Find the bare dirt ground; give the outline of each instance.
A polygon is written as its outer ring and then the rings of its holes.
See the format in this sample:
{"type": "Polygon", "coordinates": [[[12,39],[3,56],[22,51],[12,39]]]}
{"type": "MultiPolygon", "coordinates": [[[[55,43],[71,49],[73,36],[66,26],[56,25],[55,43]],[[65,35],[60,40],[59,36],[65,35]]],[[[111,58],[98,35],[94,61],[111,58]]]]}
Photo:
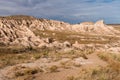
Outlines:
{"type": "MultiPolygon", "coordinates": [[[[12,73],[16,72],[14,71],[13,71],[15,67],[21,66],[35,68],[40,67],[44,67],[45,71],[43,72],[39,72],[36,74],[31,75],[30,78],[32,75],[32,78],[31,79],[27,78],[28,79],[22,79],[25,80],[67,80],[72,76],[76,77],[79,76],[80,72],[80,70],[84,68],[85,69],[87,69],[99,66],[103,66],[103,67],[107,66],[107,63],[99,58],[96,53],[92,53],[92,54],[87,55],[88,59],[84,59],[80,57],[79,57],[72,59],[68,58],[64,58],[60,60],[56,61],[50,61],[50,59],[44,58],[39,59],[31,63],[25,63],[12,66],[6,67],[6,70],[5,68],[1,69],[0,80],[9,80],[12,75],[12,73]],[[57,67],[57,71],[49,71],[49,69],[52,65],[53,66],[56,65],[57,67]],[[8,74],[8,72],[12,72],[7,76],[8,78],[8,79],[3,76],[6,74],[8,74]],[[66,64],[68,63],[67,61],[69,61],[70,65],[67,66],[66,64]],[[65,63],[65,64],[61,64],[63,63],[61,62],[65,63]],[[79,63],[80,65],[80,66],[78,65],[79,63]],[[65,66],[63,67],[62,65],[63,65],[65,66]],[[46,70],[45,68],[46,66],[46,70]]],[[[20,79],[16,79],[14,80],[18,80],[20,79]]],[[[21,78],[20,80],[22,80],[21,78]]]]}
{"type": "Polygon", "coordinates": [[[5,21],[8,19],[5,19],[4,25],[1,21],[3,31],[1,28],[1,32],[5,35],[1,38],[2,43],[0,43],[0,80],[119,80],[120,68],[120,57],[119,52],[120,54],[120,35],[119,37],[120,32],[116,30],[120,30],[119,25],[112,25],[116,28],[115,29],[110,26],[111,27],[106,26],[103,21],[99,21],[94,24],[93,23],[89,25],[91,27],[88,27],[88,24],[82,24],[82,26],[78,24],[74,26],[66,23],[46,20],[44,19],[35,21],[33,20],[29,22],[26,21],[26,26],[22,26],[25,24],[20,21],[23,25],[18,26],[19,22],[10,21],[5,21]],[[16,23],[14,25],[19,31],[14,30],[12,25],[9,26],[7,25],[12,22],[12,23],[16,23]],[[17,45],[19,44],[26,47],[16,47],[15,44],[17,45]],[[5,45],[9,44],[14,45],[13,47],[5,46],[5,45]],[[18,33],[18,35],[15,34],[20,31],[25,33],[21,36],[22,33],[18,33]],[[7,36],[6,41],[7,43],[5,43],[4,36],[7,36]],[[15,36],[15,39],[11,38],[11,36],[15,36]],[[35,31],[33,26],[37,27],[36,28],[35,31]],[[43,22],[44,26],[40,24],[43,22]],[[82,76],[84,78],[78,77],[82,75],[82,76]],[[107,52],[103,53],[102,50],[107,52]],[[14,31],[11,34],[10,31],[14,31]],[[55,31],[52,30],[54,27],[55,31]],[[61,24],[61,27],[58,25],[61,24]],[[100,54],[99,52],[95,51],[100,51],[100,54]],[[110,51],[109,53],[106,51],[110,51]],[[16,41],[13,43],[11,42],[16,41]],[[33,25],[30,24],[33,23],[33,25]],[[42,26],[44,27],[39,27],[42,26]],[[57,31],[56,29],[57,26],[57,31]],[[21,38],[20,40],[18,39],[21,38]],[[103,68],[98,68],[101,67],[103,68]],[[96,69],[91,69],[94,68],[96,69]]]}
{"type": "Polygon", "coordinates": [[[34,76],[36,77],[35,80],[66,80],[71,76],[78,76],[80,73],[80,69],[85,68],[90,68],[98,66],[106,66],[107,64],[107,63],[99,58],[96,54],[97,53],[93,53],[93,54],[88,55],[88,59],[84,61],[81,61],[81,67],[76,67],[68,69],[63,69],[58,72],[52,73],[39,73],[34,76]]]}
{"type": "Polygon", "coordinates": [[[79,67],[75,67],[68,69],[62,69],[58,72],[50,73],[39,73],[35,75],[35,80],[66,80],[70,78],[68,77],[74,76],[75,77],[79,75],[80,74],[80,70],[83,68],[92,68],[98,66],[105,66],[108,64],[106,62],[102,60],[94,53],[89,55],[88,54],[88,59],[82,62],[81,61],[81,66],[79,67]]]}

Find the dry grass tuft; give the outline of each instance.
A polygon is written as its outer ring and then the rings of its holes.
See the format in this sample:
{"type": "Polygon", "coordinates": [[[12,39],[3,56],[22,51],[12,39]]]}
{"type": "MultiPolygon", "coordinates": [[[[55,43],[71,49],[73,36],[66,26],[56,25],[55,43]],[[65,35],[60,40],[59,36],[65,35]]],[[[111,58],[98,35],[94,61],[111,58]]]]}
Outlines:
{"type": "Polygon", "coordinates": [[[58,67],[55,65],[54,65],[49,68],[50,72],[58,72],[58,67]]]}
{"type": "Polygon", "coordinates": [[[75,80],[77,79],[73,76],[69,76],[68,75],[67,80],[75,80]]]}
{"type": "Polygon", "coordinates": [[[120,76],[120,71],[118,72],[114,71],[116,70],[111,69],[111,67],[107,67],[109,66],[105,67],[100,67],[88,69],[84,69],[84,71],[82,70],[81,69],[79,77],[78,77],[73,80],[119,80],[120,76]]]}

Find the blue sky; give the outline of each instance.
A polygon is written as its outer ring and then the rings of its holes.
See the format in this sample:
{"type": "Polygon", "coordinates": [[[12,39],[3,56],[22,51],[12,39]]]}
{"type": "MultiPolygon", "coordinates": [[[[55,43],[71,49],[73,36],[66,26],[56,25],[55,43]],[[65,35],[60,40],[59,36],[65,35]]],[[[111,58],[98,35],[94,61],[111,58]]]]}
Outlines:
{"type": "Polygon", "coordinates": [[[77,23],[85,21],[91,21],[95,22],[95,21],[103,19],[107,23],[120,23],[120,0],[0,0],[0,14],[1,16],[12,15],[21,15],[19,14],[25,15],[29,15],[41,18],[45,18],[50,19],[60,20],[71,23],[77,23]]]}

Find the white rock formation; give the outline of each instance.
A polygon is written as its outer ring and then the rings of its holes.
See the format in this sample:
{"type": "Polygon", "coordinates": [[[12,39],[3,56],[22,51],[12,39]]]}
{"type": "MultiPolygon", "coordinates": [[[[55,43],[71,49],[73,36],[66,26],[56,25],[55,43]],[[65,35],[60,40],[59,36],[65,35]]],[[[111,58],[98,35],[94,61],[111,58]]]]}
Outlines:
{"type": "Polygon", "coordinates": [[[76,31],[79,32],[89,33],[90,35],[90,33],[94,34],[107,35],[115,35],[116,33],[120,33],[118,30],[116,30],[112,27],[105,24],[104,25],[104,21],[103,20],[99,20],[101,21],[98,21],[94,24],[90,22],[85,22],[80,24],[76,24],[71,27],[76,31]]]}
{"type": "Polygon", "coordinates": [[[36,36],[34,33],[35,30],[47,30],[58,31],[62,32],[67,31],[75,32],[92,34],[109,35],[115,35],[116,33],[120,33],[120,32],[114,29],[113,27],[105,25],[103,21],[103,20],[96,22],[95,24],[91,22],[84,22],[80,24],[76,24],[72,25],[68,23],[52,20],[42,19],[37,19],[33,17],[25,16],[14,16],[10,17],[6,17],[0,18],[0,45],[15,45],[32,46],[40,46],[38,47],[42,46],[39,44],[45,44],[43,40],[36,36]]]}
{"type": "Polygon", "coordinates": [[[0,43],[2,43],[4,45],[16,45],[20,44],[18,45],[29,46],[35,46],[39,44],[40,43],[40,39],[36,36],[35,35],[28,27],[24,25],[24,20],[23,20],[21,25],[17,25],[20,23],[15,20],[5,20],[7,19],[3,20],[1,18],[0,23],[0,43]]]}

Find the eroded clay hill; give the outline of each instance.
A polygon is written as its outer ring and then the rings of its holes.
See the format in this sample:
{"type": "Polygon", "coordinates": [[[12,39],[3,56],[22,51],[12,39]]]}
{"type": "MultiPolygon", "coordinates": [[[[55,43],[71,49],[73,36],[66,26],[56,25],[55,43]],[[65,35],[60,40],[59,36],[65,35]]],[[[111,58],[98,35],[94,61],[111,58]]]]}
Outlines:
{"type": "Polygon", "coordinates": [[[85,23],[71,25],[71,24],[59,21],[43,19],[38,19],[33,17],[20,15],[18,16],[12,16],[4,17],[0,17],[0,45],[15,45],[32,46],[36,47],[38,46],[42,43],[44,43],[44,40],[40,38],[34,34],[34,31],[38,30],[43,31],[48,30],[55,31],[66,32],[64,31],[72,32],[85,33],[92,34],[109,35],[115,35],[119,33],[120,33],[120,32],[116,30],[112,27],[110,26],[106,26],[108,25],[104,24],[103,20],[99,21],[95,23],[89,22],[83,22],[85,23]]]}
{"type": "Polygon", "coordinates": [[[3,45],[27,45],[25,46],[34,45],[38,45],[38,44],[40,41],[41,40],[37,37],[35,35],[24,23],[24,20],[20,21],[14,20],[13,19],[9,20],[5,19],[1,19],[0,22],[0,44],[3,45]]]}
{"type": "Polygon", "coordinates": [[[76,24],[71,27],[76,28],[78,29],[75,29],[79,31],[78,32],[90,33],[94,34],[107,35],[114,35],[118,33],[120,33],[120,32],[116,30],[111,26],[109,26],[103,23],[105,22],[102,20],[99,21],[95,22],[97,23],[88,22],[84,22],[80,24],[76,24]]]}

